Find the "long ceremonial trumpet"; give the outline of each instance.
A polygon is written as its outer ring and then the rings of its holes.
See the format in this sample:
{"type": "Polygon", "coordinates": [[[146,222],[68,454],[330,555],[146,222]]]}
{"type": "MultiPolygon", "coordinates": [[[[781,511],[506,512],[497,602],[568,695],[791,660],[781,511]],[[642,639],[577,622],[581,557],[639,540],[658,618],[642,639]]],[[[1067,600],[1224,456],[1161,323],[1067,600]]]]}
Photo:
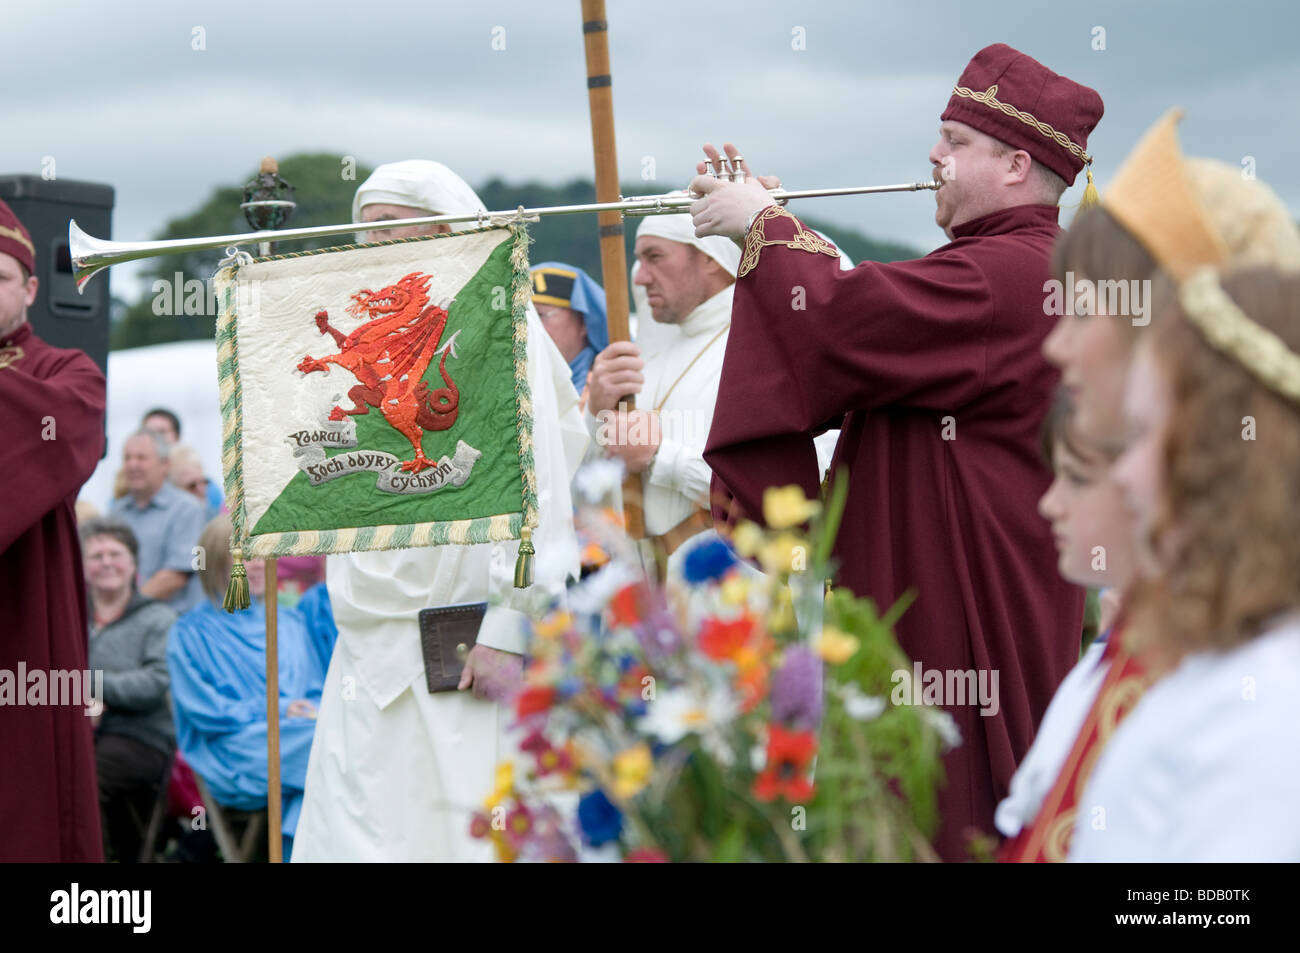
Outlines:
{"type": "MultiPolygon", "coordinates": [[[[681,213],[700,197],[692,194],[662,194],[621,199],[617,202],[546,207],[471,214],[446,215],[266,231],[188,239],[130,242],[99,239],[83,231],[73,219],[69,223],[69,244],[73,273],[80,294],[90,279],[102,269],[125,262],[169,254],[243,245],[266,241],[280,242],[402,227],[477,222],[484,225],[540,216],[618,211],[629,216],[681,213]]],[[[867,194],[932,190],[939,188],[940,182],[928,181],[890,185],[789,191],[778,189],[770,191],[772,198],[782,204],[791,199],[867,194]]]]}

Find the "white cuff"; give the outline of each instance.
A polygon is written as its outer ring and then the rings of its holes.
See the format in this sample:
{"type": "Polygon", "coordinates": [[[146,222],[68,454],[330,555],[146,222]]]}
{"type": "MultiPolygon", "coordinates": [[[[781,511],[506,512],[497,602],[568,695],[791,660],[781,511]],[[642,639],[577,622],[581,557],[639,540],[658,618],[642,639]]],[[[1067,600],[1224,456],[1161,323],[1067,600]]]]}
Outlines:
{"type": "Polygon", "coordinates": [[[660,444],[647,475],[650,484],[672,490],[679,490],[678,462],[685,451],[684,444],[668,438],[661,438],[660,444]]]}
{"type": "Polygon", "coordinates": [[[528,617],[525,613],[500,606],[488,606],[478,633],[477,643],[498,650],[523,655],[527,646],[527,637],[528,617]]]}

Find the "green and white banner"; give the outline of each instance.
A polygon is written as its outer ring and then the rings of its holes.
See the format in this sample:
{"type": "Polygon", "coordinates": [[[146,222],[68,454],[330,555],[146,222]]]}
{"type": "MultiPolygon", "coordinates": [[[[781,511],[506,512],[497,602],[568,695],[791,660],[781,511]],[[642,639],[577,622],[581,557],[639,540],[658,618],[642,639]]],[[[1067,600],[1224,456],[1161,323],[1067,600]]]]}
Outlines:
{"type": "Polygon", "coordinates": [[[237,546],[244,558],[330,553],[514,539],[537,522],[536,478],[533,465],[531,403],[527,385],[525,308],[530,294],[526,232],[521,224],[236,262],[218,272],[213,284],[222,307],[217,336],[224,433],[223,463],[237,546]]]}

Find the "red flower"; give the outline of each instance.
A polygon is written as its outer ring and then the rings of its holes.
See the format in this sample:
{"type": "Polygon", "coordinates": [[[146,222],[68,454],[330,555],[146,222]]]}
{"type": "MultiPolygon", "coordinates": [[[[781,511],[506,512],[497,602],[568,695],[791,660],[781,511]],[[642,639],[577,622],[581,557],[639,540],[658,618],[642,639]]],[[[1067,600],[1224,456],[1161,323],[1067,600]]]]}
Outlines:
{"type": "Polygon", "coordinates": [[[776,725],[770,725],[767,747],[767,766],[757,779],[754,788],[754,795],[762,801],[771,801],[780,796],[791,802],[805,801],[811,797],[814,789],[807,776],[810,763],[817,750],[817,739],[811,731],[789,732],[776,725]]]}
{"type": "Polygon", "coordinates": [[[618,625],[630,626],[640,622],[644,614],[643,608],[645,600],[640,584],[631,584],[620,590],[613,598],[610,603],[610,608],[613,624],[618,625]]]}
{"type": "Polygon", "coordinates": [[[639,700],[644,688],[644,679],[651,674],[648,668],[640,664],[635,664],[622,675],[617,687],[620,696],[634,701],[639,700]]]}
{"type": "Polygon", "coordinates": [[[548,686],[526,688],[516,699],[517,716],[521,719],[531,715],[546,711],[550,708],[554,701],[556,693],[554,687],[548,686]]]}
{"type": "Polygon", "coordinates": [[[625,856],[624,863],[668,863],[669,859],[665,853],[657,849],[651,848],[640,848],[629,851],[625,856]]]}
{"type": "Polygon", "coordinates": [[[766,696],[768,691],[768,671],[765,665],[755,665],[737,676],[735,680],[735,686],[741,698],[741,712],[748,713],[753,711],[766,696]]]}
{"type": "Polygon", "coordinates": [[[556,772],[568,774],[573,771],[574,765],[573,753],[567,745],[562,748],[555,748],[540,730],[534,730],[520,744],[521,750],[532,754],[536,762],[538,776],[546,776],[556,772]]]}
{"type": "Polygon", "coordinates": [[[508,814],[506,821],[506,836],[516,848],[531,835],[534,826],[532,814],[525,805],[520,804],[508,814]]]}
{"type": "Polygon", "coordinates": [[[707,657],[720,661],[734,658],[749,640],[753,627],[753,619],[748,616],[742,616],[735,620],[726,622],[711,618],[703,624],[699,637],[699,648],[707,657]]]}
{"type": "Polygon", "coordinates": [[[520,743],[520,750],[539,756],[545,751],[551,748],[551,744],[540,729],[535,729],[526,736],[524,740],[520,743]]]}
{"type": "Polygon", "coordinates": [[[489,819],[486,814],[479,812],[475,812],[472,816],[470,826],[470,835],[477,839],[485,838],[491,834],[491,827],[489,819]]]}

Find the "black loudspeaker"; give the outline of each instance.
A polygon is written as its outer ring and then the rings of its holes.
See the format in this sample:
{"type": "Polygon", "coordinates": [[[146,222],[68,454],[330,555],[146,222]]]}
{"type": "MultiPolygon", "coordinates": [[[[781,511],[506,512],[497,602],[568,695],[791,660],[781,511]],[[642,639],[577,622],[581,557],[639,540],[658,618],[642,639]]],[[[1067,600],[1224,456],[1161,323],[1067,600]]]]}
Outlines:
{"type": "Polygon", "coordinates": [[[75,218],[81,228],[95,237],[110,239],[114,189],[106,185],[25,175],[0,175],[0,195],[31,234],[35,251],[36,275],[39,280],[37,298],[27,315],[35,333],[53,347],[82,349],[106,372],[110,325],[110,303],[108,271],[97,275],[82,296],[78,294],[72,271],[68,240],[68,221],[75,218]]]}

